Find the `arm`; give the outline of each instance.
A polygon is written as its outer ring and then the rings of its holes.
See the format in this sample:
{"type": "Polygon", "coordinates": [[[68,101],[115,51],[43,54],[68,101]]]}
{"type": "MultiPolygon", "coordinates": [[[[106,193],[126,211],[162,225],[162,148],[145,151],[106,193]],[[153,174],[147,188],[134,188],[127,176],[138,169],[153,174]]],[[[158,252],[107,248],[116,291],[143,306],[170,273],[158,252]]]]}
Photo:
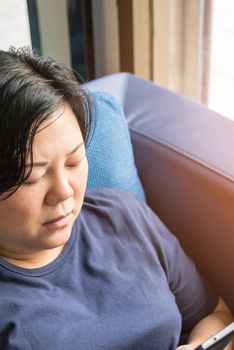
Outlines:
{"type": "MultiPolygon", "coordinates": [[[[183,345],[178,347],[177,350],[193,350],[205,340],[220,330],[233,321],[233,317],[230,311],[224,301],[220,298],[218,303],[216,307],[212,313],[206,317],[201,320],[192,330],[189,337],[188,341],[188,345],[183,345]]],[[[224,350],[233,350],[233,344],[230,343],[224,350]]]]}

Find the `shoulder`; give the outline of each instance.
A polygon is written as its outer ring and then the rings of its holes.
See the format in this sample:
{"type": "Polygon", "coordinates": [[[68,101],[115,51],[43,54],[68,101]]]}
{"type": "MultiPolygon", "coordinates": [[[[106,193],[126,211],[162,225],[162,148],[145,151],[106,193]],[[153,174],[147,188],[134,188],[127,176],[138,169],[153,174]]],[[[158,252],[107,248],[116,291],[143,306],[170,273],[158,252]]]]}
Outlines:
{"type": "Polygon", "coordinates": [[[149,207],[142,201],[138,199],[132,194],[118,189],[106,188],[101,188],[99,189],[91,189],[87,190],[84,200],[83,211],[87,213],[94,212],[101,214],[101,213],[105,216],[111,217],[113,221],[117,220],[120,222],[120,218],[124,218],[128,220],[137,221],[141,220],[143,217],[148,216],[147,212],[151,211],[149,207]]]}
{"type": "Polygon", "coordinates": [[[132,194],[118,189],[108,188],[100,188],[96,189],[87,189],[84,200],[83,209],[82,207],[83,214],[87,214],[94,213],[98,214],[98,219],[104,218],[105,216],[109,216],[113,222],[116,221],[119,223],[121,218],[126,222],[133,222],[142,228],[147,229],[151,228],[151,232],[152,231],[163,238],[168,239],[168,230],[165,226],[160,219],[151,209],[145,202],[140,200],[132,194]]]}
{"type": "Polygon", "coordinates": [[[124,239],[128,239],[134,235],[139,235],[140,231],[144,231],[145,223],[148,220],[145,218],[148,208],[146,204],[140,201],[133,195],[118,189],[100,188],[102,189],[91,189],[87,190],[84,200],[83,206],[76,222],[83,227],[86,232],[91,230],[97,234],[104,235],[108,232],[112,232],[114,236],[124,239]]]}
{"type": "Polygon", "coordinates": [[[194,268],[186,255],[182,249],[177,239],[168,229],[158,217],[145,203],[138,200],[132,195],[118,190],[106,189],[88,190],[87,192],[81,214],[78,220],[80,227],[80,231],[87,237],[98,242],[105,242],[105,246],[109,241],[119,242],[121,247],[125,247],[129,252],[134,251],[134,255],[141,256],[146,254],[148,259],[159,262],[165,273],[172,290],[180,277],[188,275],[194,268]]]}
{"type": "Polygon", "coordinates": [[[133,238],[138,239],[139,237],[143,240],[158,248],[174,238],[155,213],[149,208],[147,204],[139,200],[133,194],[116,189],[103,188],[99,189],[95,189],[87,190],[84,201],[83,207],[81,211],[82,222],[89,222],[89,226],[102,227],[110,227],[115,229],[117,235],[124,235],[124,239],[127,239],[126,231],[133,238]]]}
{"type": "Polygon", "coordinates": [[[131,194],[119,190],[102,188],[104,189],[93,189],[87,191],[81,212],[77,219],[77,227],[84,237],[84,240],[95,241],[97,246],[102,242],[106,247],[109,243],[118,242],[120,249],[127,249],[128,253],[132,252],[134,255],[141,256],[147,255],[147,259],[151,259],[160,263],[169,279],[171,275],[170,270],[170,262],[174,266],[175,259],[180,255],[177,240],[152,210],[144,202],[140,201],[131,194]]]}
{"type": "Polygon", "coordinates": [[[141,207],[144,203],[138,200],[135,196],[128,192],[123,191],[119,189],[111,188],[96,188],[94,189],[88,189],[86,192],[84,200],[84,205],[89,204],[94,204],[99,205],[110,206],[111,208],[112,204],[114,204],[118,206],[121,202],[121,204],[137,206],[141,207]]]}

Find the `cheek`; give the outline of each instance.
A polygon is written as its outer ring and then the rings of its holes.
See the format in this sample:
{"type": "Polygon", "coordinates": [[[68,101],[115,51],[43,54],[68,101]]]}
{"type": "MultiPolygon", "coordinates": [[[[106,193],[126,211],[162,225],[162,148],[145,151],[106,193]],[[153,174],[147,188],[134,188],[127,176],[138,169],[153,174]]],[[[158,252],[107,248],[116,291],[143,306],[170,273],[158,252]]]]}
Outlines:
{"type": "Polygon", "coordinates": [[[82,162],[82,165],[80,170],[77,175],[73,178],[73,188],[75,188],[77,194],[82,195],[85,191],[87,182],[88,174],[88,162],[86,157],[82,162]]]}
{"type": "Polygon", "coordinates": [[[40,204],[36,196],[32,197],[27,194],[25,196],[16,194],[18,195],[6,202],[0,202],[0,245],[8,248],[21,243],[22,244],[23,240],[26,244],[28,239],[33,236],[36,236],[40,227],[41,220],[40,215],[41,215],[40,204]]]}
{"type": "Polygon", "coordinates": [[[76,207],[76,208],[79,212],[81,208],[82,207],[85,193],[88,175],[88,163],[86,157],[83,164],[82,163],[82,168],[80,172],[73,178],[73,182],[72,186],[74,190],[75,195],[76,207]]]}
{"type": "Polygon", "coordinates": [[[40,209],[41,207],[40,202],[37,197],[34,197],[34,199],[29,198],[25,198],[21,204],[20,208],[18,208],[18,214],[29,218],[33,216],[38,215],[39,212],[40,214],[40,209]]]}
{"type": "Polygon", "coordinates": [[[33,221],[38,218],[41,210],[40,195],[39,193],[27,194],[24,193],[24,195],[19,194],[12,200],[3,204],[0,209],[0,214],[1,218],[4,218],[10,222],[15,225],[27,226],[33,221]]]}
{"type": "Polygon", "coordinates": [[[84,169],[83,174],[84,172],[83,181],[84,189],[85,191],[88,175],[88,162],[86,157],[85,160],[84,165],[84,169]]]}

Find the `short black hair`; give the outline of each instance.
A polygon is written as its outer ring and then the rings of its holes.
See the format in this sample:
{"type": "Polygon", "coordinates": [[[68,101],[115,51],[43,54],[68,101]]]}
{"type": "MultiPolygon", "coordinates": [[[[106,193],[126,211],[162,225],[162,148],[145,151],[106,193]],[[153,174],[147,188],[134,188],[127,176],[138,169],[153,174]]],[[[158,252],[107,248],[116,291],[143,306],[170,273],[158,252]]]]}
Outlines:
{"type": "Polygon", "coordinates": [[[34,51],[27,47],[17,49],[11,47],[8,52],[0,50],[0,194],[7,198],[14,193],[30,174],[32,169],[26,169],[26,162],[28,155],[32,161],[32,145],[35,134],[40,124],[51,116],[52,113],[63,103],[68,103],[76,117],[85,143],[87,145],[92,127],[92,105],[90,96],[83,84],[79,83],[80,78],[76,73],[65,65],[49,57],[40,56],[34,51]]]}

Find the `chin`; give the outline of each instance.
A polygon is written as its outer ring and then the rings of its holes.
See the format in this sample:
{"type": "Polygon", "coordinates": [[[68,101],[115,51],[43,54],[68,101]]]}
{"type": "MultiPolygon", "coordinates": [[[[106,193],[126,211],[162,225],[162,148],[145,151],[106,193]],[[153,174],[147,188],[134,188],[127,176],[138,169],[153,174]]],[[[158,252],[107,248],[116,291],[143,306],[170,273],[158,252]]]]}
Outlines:
{"type": "Polygon", "coordinates": [[[72,225],[69,225],[69,226],[55,230],[52,231],[54,232],[49,231],[47,236],[45,240],[43,238],[44,242],[44,249],[52,249],[64,246],[68,241],[71,235],[72,227],[72,225]]]}

